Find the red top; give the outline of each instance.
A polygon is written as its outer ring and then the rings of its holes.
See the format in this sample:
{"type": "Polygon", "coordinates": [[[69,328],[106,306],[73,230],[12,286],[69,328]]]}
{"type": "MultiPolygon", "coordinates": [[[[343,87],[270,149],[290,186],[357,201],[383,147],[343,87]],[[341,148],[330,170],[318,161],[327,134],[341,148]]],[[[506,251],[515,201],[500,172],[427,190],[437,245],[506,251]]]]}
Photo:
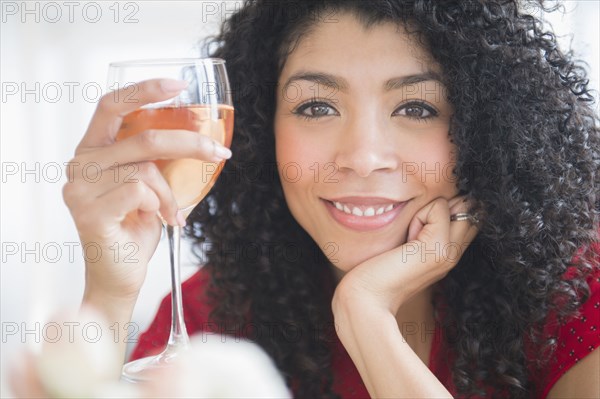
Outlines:
{"type": "MultiPolygon", "coordinates": [[[[579,316],[575,317],[560,327],[558,346],[553,359],[541,377],[546,381],[540,381],[543,388],[539,397],[544,398],[559,378],[569,369],[600,345],[600,269],[588,279],[590,285],[591,295],[581,308],[579,316]]],[[[216,330],[215,326],[207,321],[210,309],[204,297],[204,291],[209,279],[208,274],[201,270],[183,283],[183,299],[185,320],[188,332],[191,334],[203,331],[212,332],[216,330]]],[[[355,366],[337,336],[332,346],[332,367],[334,375],[334,390],[343,398],[365,398],[370,397],[355,366]]],[[[154,320],[146,332],[141,335],[138,343],[131,356],[131,360],[158,353],[163,349],[168,339],[171,315],[170,295],[163,299],[154,320]]],[[[437,333],[434,338],[428,367],[453,395],[457,394],[452,380],[443,340],[437,333]]]]}

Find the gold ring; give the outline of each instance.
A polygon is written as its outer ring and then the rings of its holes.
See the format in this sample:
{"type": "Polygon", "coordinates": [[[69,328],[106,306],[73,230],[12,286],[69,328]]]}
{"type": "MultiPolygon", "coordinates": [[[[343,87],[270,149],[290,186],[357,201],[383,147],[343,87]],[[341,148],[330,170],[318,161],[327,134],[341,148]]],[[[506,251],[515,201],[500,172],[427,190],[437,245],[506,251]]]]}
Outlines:
{"type": "Polygon", "coordinates": [[[479,221],[476,217],[468,213],[458,213],[456,214],[450,215],[450,220],[451,222],[456,221],[469,221],[473,224],[477,224],[479,221]]]}

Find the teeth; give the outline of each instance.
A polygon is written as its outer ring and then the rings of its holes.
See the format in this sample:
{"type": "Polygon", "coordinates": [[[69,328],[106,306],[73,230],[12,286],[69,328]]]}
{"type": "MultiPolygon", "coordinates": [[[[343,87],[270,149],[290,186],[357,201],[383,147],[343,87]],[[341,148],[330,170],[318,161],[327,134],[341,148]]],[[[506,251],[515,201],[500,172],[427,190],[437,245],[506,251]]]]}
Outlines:
{"type": "Polygon", "coordinates": [[[386,206],[381,206],[376,209],[375,207],[367,207],[364,211],[357,207],[353,207],[351,208],[347,205],[334,201],[333,203],[335,207],[339,210],[345,212],[343,213],[350,214],[356,216],[362,217],[363,216],[368,217],[376,215],[380,215],[390,211],[394,208],[394,204],[390,204],[386,206]]]}

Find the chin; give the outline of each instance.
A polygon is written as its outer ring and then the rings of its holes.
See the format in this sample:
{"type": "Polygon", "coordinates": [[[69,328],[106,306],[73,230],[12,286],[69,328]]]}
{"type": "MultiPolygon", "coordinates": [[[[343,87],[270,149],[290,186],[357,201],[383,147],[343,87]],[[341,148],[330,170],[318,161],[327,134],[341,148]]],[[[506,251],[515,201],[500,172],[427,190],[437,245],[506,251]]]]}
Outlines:
{"type": "Polygon", "coordinates": [[[401,242],[388,242],[384,244],[376,245],[364,242],[360,245],[347,244],[343,246],[341,245],[336,248],[330,247],[325,249],[324,253],[333,265],[342,272],[348,272],[360,264],[370,259],[393,249],[401,245],[401,242]]]}

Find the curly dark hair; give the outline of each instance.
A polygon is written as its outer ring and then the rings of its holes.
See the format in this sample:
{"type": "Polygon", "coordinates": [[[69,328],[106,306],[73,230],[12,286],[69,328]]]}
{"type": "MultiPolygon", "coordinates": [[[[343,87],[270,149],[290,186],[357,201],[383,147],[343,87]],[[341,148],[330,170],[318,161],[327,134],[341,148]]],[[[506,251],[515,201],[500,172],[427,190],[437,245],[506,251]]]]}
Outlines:
{"type": "Polygon", "coordinates": [[[541,388],[533,383],[532,374],[548,356],[533,365],[525,354],[529,343],[541,353],[550,354],[557,341],[541,331],[551,314],[562,320],[573,315],[589,294],[586,278],[595,266],[590,247],[598,240],[600,205],[600,130],[585,72],[571,54],[560,51],[553,33],[544,30],[543,21],[526,11],[547,8],[543,2],[494,1],[378,0],[363,1],[249,0],[223,24],[220,33],[205,43],[211,55],[225,59],[234,95],[235,115],[233,154],[213,189],[192,215],[186,232],[195,238],[195,251],[202,256],[212,277],[209,293],[215,305],[211,317],[231,331],[252,321],[251,337],[270,354],[299,397],[333,397],[330,346],[333,331],[330,305],[335,283],[329,263],[323,252],[293,218],[285,202],[276,166],[273,125],[278,77],[287,55],[309,30],[333,12],[352,12],[366,27],[384,22],[406,25],[441,66],[449,100],[454,106],[449,135],[459,150],[455,170],[458,188],[481,204],[477,211],[485,215],[478,235],[454,269],[437,286],[446,310],[440,315],[442,326],[453,326],[457,334],[449,344],[455,359],[452,369],[453,381],[461,396],[483,395],[490,392],[515,398],[532,396],[541,388]],[[490,327],[510,326],[492,335],[490,327]]]}

